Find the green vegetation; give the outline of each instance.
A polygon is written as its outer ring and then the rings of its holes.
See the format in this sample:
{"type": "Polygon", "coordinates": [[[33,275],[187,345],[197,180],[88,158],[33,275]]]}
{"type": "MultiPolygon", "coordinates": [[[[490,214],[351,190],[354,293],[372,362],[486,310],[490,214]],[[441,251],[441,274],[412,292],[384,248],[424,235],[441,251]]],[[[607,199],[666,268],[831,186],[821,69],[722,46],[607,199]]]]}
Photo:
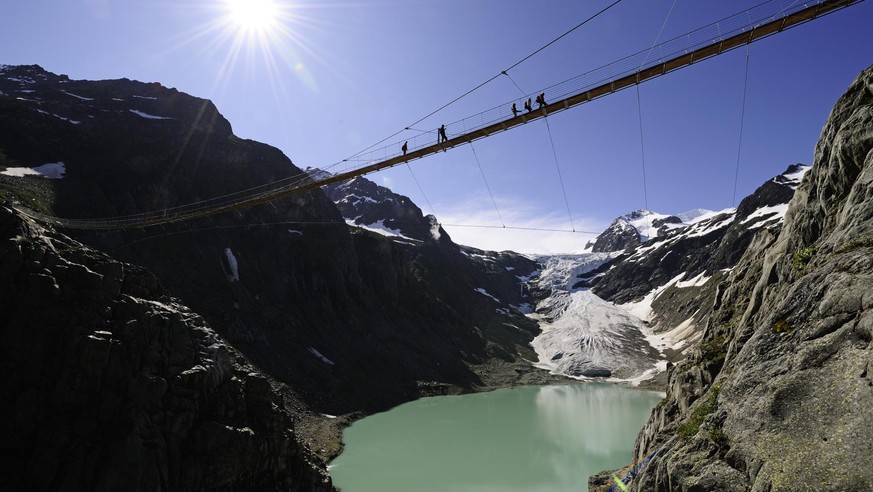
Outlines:
{"type": "Polygon", "coordinates": [[[710,429],[708,437],[715,444],[720,448],[724,448],[728,447],[728,439],[721,426],[714,426],[710,429]]]}
{"type": "Polygon", "coordinates": [[[727,351],[726,346],[726,339],[722,334],[712,339],[701,344],[702,360],[708,365],[716,363],[722,363],[726,356],[727,351]]]}
{"type": "Polygon", "coordinates": [[[0,203],[9,202],[16,202],[35,211],[51,215],[54,201],[53,192],[49,184],[39,182],[44,180],[25,177],[23,178],[9,178],[17,180],[15,185],[11,185],[4,181],[0,181],[0,203]]]}
{"type": "Polygon", "coordinates": [[[779,334],[782,333],[790,333],[794,331],[794,327],[784,319],[781,319],[774,324],[771,329],[773,333],[779,334]]]}
{"type": "Polygon", "coordinates": [[[839,248],[835,253],[845,253],[856,249],[869,247],[873,247],[873,237],[861,237],[853,240],[839,248]]]}
{"type": "MultiPolygon", "coordinates": [[[[677,433],[681,439],[687,441],[696,435],[706,416],[714,412],[717,407],[717,398],[721,388],[720,384],[713,385],[705,397],[705,401],[701,402],[692,412],[688,420],[677,429],[677,433]]],[[[712,438],[712,431],[709,436],[712,438]]]]}
{"type": "Polygon", "coordinates": [[[793,269],[798,272],[802,272],[812,258],[817,252],[817,247],[811,246],[801,250],[797,252],[793,255],[791,264],[793,269]]]}

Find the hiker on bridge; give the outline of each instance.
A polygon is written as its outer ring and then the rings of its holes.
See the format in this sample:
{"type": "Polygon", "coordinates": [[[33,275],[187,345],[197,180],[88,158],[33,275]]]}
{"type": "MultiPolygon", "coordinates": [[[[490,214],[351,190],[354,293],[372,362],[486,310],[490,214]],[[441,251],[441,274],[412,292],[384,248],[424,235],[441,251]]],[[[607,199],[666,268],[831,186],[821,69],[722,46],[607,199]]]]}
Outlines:
{"type": "Polygon", "coordinates": [[[542,92],[537,96],[536,101],[538,105],[538,109],[542,108],[546,105],[544,97],[544,92],[542,92]]]}
{"type": "Polygon", "coordinates": [[[445,126],[443,123],[440,128],[438,130],[438,143],[446,142],[448,139],[446,135],[446,131],[445,126]]]}
{"type": "Polygon", "coordinates": [[[532,111],[532,107],[531,100],[529,97],[525,103],[524,102],[524,107],[527,112],[531,112],[532,111]]]}
{"type": "Polygon", "coordinates": [[[513,103],[511,109],[514,117],[517,117],[518,113],[518,110],[516,106],[516,103],[513,103]]]}
{"type": "Polygon", "coordinates": [[[404,155],[406,155],[408,148],[408,141],[405,141],[401,148],[403,156],[404,155]]]}

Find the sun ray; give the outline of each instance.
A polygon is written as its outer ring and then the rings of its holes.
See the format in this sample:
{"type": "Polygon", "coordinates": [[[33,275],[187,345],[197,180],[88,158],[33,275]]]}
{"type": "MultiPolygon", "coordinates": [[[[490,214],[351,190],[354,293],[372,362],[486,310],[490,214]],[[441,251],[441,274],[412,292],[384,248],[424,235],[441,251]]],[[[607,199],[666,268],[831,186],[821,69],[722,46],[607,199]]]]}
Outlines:
{"type": "Polygon", "coordinates": [[[242,30],[253,32],[261,32],[268,31],[277,25],[280,12],[279,7],[274,0],[225,0],[228,11],[228,18],[242,30]]]}

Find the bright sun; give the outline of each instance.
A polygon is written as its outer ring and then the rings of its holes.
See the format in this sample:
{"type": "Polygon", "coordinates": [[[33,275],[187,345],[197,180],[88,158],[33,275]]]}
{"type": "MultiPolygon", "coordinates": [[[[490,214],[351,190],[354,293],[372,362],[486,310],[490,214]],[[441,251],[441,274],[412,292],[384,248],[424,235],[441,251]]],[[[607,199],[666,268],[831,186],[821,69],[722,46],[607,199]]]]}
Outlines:
{"type": "Polygon", "coordinates": [[[274,0],[226,0],[229,11],[229,18],[241,28],[247,30],[268,30],[276,24],[279,11],[279,9],[274,0]]]}

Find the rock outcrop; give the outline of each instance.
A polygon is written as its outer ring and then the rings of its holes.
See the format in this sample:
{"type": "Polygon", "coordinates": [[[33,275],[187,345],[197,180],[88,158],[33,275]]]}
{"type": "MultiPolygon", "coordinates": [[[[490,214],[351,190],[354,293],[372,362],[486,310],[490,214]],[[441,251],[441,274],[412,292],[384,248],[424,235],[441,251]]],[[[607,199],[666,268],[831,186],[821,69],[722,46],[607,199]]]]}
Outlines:
{"type": "Polygon", "coordinates": [[[389,189],[379,185],[364,177],[357,177],[349,181],[324,187],[325,194],[336,204],[339,211],[347,221],[359,226],[380,226],[389,230],[395,230],[402,236],[424,242],[440,242],[445,245],[453,244],[448,234],[442,228],[433,215],[424,216],[420,208],[407,197],[393,192],[389,189]]]}
{"type": "Polygon", "coordinates": [[[873,448],[873,433],[869,425],[873,400],[873,230],[873,66],[863,72],[836,104],[816,148],[814,164],[792,198],[781,231],[762,229],[752,240],[739,263],[717,290],[701,344],[688,359],[670,370],[667,399],[657,408],[636,442],[634,457],[639,461],[658,449],[658,453],[629,485],[632,491],[873,491],[873,468],[869,450],[873,448]]]}
{"type": "Polygon", "coordinates": [[[0,337],[0,391],[4,398],[0,410],[0,468],[5,490],[181,491],[186,490],[239,490],[332,491],[325,467],[298,442],[293,421],[274,382],[249,364],[242,355],[223,341],[202,318],[168,296],[156,277],[142,268],[119,262],[17,215],[6,207],[0,209],[0,337]]]}

